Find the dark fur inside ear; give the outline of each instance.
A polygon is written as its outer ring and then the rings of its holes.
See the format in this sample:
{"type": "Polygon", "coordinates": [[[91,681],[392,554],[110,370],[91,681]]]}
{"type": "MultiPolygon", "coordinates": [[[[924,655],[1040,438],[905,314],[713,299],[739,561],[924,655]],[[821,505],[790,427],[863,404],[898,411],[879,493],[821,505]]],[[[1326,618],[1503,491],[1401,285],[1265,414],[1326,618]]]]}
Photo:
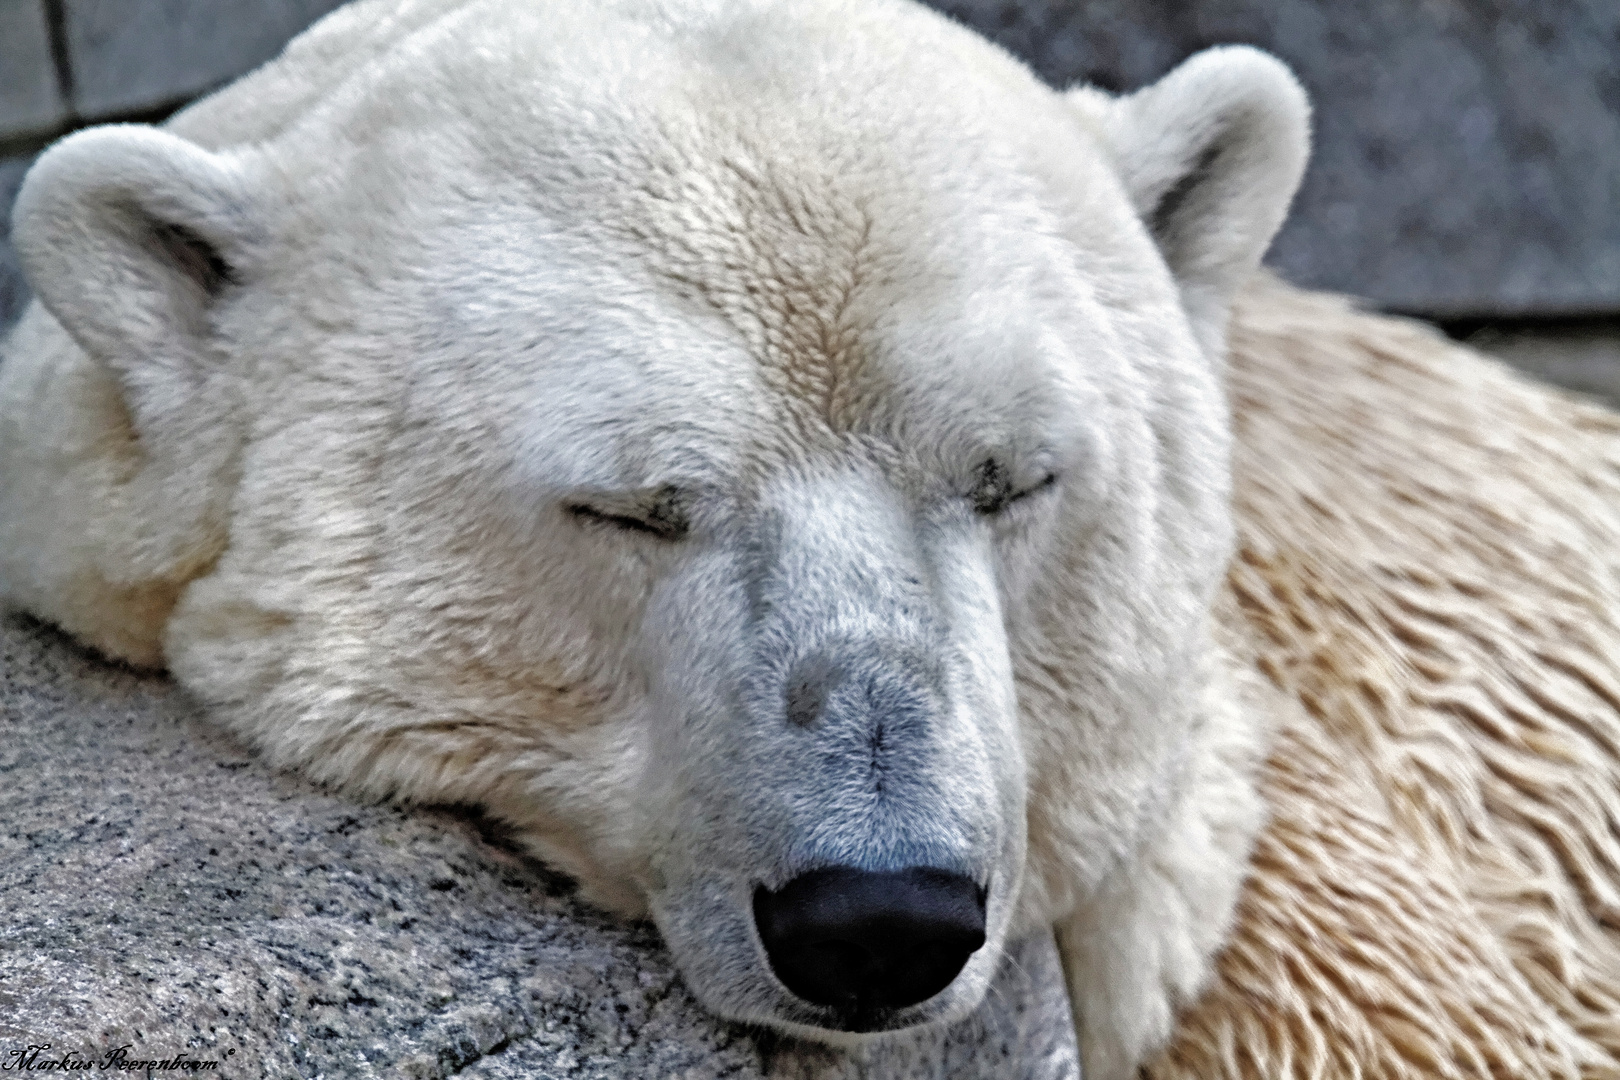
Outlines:
{"type": "Polygon", "coordinates": [[[192,230],[182,225],[153,221],[150,227],[150,235],[160,254],[165,257],[210,298],[218,297],[226,287],[237,283],[237,271],[220,253],[218,249],[192,230]]]}
{"type": "Polygon", "coordinates": [[[1203,150],[1191,168],[1174,183],[1159,199],[1146,218],[1150,231],[1162,246],[1172,236],[1176,215],[1194,192],[1215,173],[1222,153],[1222,146],[1217,144],[1203,150]]]}
{"type": "Polygon", "coordinates": [[[577,519],[608,524],[624,530],[646,533],[665,540],[680,540],[690,529],[686,494],[671,484],[659,488],[627,492],[581,491],[578,498],[565,504],[566,511],[577,519]]]}
{"type": "Polygon", "coordinates": [[[210,305],[238,283],[260,235],[251,187],[237,158],[209,151],[165,131],[140,125],[110,125],[78,131],[44,152],[28,172],[13,208],[13,243],[37,297],[78,344],[124,379],[126,390],[149,383],[152,370],[178,371],[201,355],[202,339],[211,332],[210,305]]]}
{"type": "Polygon", "coordinates": [[[1281,222],[1304,169],[1309,143],[1309,106],[1301,87],[1282,63],[1252,48],[1228,45],[1196,54],[1155,84],[1116,100],[1087,87],[1071,92],[1070,98],[1110,148],[1127,196],[1179,286],[1182,301],[1207,348],[1218,349],[1231,296],[1256,267],[1281,222]]]}

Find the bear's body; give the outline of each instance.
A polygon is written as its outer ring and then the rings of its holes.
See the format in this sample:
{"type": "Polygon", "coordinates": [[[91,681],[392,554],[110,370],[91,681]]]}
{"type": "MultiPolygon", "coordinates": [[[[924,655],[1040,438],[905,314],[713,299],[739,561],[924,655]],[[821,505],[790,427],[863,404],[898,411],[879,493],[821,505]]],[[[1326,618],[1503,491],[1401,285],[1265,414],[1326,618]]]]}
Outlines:
{"type": "Polygon", "coordinates": [[[1223,373],[1228,309],[1279,221],[1304,159],[1304,103],[1279,67],[1247,51],[1213,52],[1132,99],[1053,94],[984,42],[904,4],[624,2],[591,6],[463,0],[361,0],[321,23],[272,64],[153,130],[117,128],[75,136],[41,160],[18,199],[17,242],[38,293],[0,364],[0,596],[135,664],[163,665],[270,758],[362,794],[484,805],[610,909],[654,915],[697,995],[720,1013],[830,1040],[959,1015],[976,1004],[1007,936],[1056,925],[1091,1080],[1129,1075],[1190,1013],[1154,1068],[1164,1075],[1602,1075],[1620,1057],[1620,840],[1616,424],[1414,330],[1261,281],[1238,305],[1223,373]],[[827,1004],[789,989],[759,906],[829,867],[853,874],[934,873],[977,884],[983,941],[948,988],[917,1004],[827,1004]]]}
{"type": "Polygon", "coordinates": [[[1620,535],[1620,416],[1526,380],[1417,324],[1364,314],[1342,301],[1260,282],[1235,309],[1228,385],[1233,396],[1238,550],[1219,611],[1251,648],[1265,677],[1294,700],[1261,776],[1272,818],[1258,839],[1252,874],[1213,987],[1181,1020],[1176,1041],[1149,1072],[1152,1076],[1612,1077],[1620,1067],[1620,833],[1620,615],[1615,538],[1620,535]]]}

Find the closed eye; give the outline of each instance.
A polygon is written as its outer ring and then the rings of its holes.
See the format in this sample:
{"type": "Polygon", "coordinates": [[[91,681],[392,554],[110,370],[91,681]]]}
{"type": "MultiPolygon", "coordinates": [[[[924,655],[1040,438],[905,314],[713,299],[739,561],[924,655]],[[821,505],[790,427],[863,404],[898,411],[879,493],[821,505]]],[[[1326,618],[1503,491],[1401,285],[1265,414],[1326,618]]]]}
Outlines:
{"type": "Polygon", "coordinates": [[[1008,469],[995,459],[989,459],[979,467],[976,485],[967,495],[978,513],[984,516],[993,517],[1003,512],[1012,505],[1048,489],[1055,484],[1057,477],[1055,473],[1049,473],[1037,483],[1021,490],[1014,491],[1008,469]]]}
{"type": "Polygon", "coordinates": [[[690,526],[683,492],[671,485],[660,488],[642,491],[597,493],[565,503],[564,508],[569,515],[582,522],[610,526],[625,531],[642,533],[667,541],[679,540],[688,533],[690,526]]]}
{"type": "Polygon", "coordinates": [[[1056,483],[1057,477],[1055,473],[1049,473],[1036,484],[1010,495],[1006,500],[1007,504],[1014,503],[1045,491],[1056,483]]]}

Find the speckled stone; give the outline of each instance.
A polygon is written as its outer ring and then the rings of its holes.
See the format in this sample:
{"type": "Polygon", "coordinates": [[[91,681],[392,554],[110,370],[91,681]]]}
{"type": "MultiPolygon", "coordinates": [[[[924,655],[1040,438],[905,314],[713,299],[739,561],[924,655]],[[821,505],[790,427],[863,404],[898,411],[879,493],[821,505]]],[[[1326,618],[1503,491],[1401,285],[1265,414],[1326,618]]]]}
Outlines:
{"type": "Polygon", "coordinates": [[[47,628],[13,616],[0,621],[0,967],[0,1065],[31,1045],[51,1044],[41,1058],[94,1057],[127,1045],[128,1060],[219,1061],[219,1076],[240,1077],[700,1078],[799,1080],[1078,1078],[1077,1053],[1051,939],[1026,942],[1015,951],[983,1010],[954,1029],[907,1035],[860,1057],[797,1044],[713,1020],[687,994],[652,926],[617,924],[571,899],[568,882],[516,854],[498,833],[470,812],[360,805],[268,768],[202,717],[170,683],[104,664],[47,628]]]}

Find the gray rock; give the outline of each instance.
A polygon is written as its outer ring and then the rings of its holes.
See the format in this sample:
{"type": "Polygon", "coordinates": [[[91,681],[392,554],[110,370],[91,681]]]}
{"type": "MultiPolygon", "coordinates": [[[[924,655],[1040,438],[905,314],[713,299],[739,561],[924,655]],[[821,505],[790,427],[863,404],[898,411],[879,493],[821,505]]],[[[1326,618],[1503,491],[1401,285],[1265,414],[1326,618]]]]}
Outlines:
{"type": "Polygon", "coordinates": [[[0,159],[0,332],[20,316],[30,294],[15,253],[9,242],[10,228],[10,213],[17,189],[32,162],[32,157],[0,159]]]}
{"type": "Polygon", "coordinates": [[[56,72],[52,59],[47,25],[41,0],[0,0],[0,141],[12,140],[58,127],[66,118],[66,107],[59,94],[56,72]]]}
{"type": "Polygon", "coordinates": [[[1066,998],[1050,938],[1028,941],[1014,951],[984,1009],[954,1030],[907,1035],[863,1056],[809,1047],[715,1021],[690,998],[650,925],[618,925],[571,899],[567,882],[515,853],[498,831],[469,812],[361,806],[267,767],[204,720],[170,683],[103,664],[44,627],[11,617],[0,623],[0,936],[0,1066],[41,1043],[40,1059],[98,1059],[127,1045],[127,1060],[218,1061],[221,1076],[561,1078],[658,1077],[814,1080],[941,1077],[1052,1080],[1079,1076],[1066,998]]]}
{"type": "Polygon", "coordinates": [[[1056,86],[1087,80],[1115,90],[1145,85],[1200,47],[1227,42],[1252,43],[1275,53],[1295,67],[1315,103],[1316,152],[1291,218],[1273,248],[1271,262],[1297,283],[1367,296],[1382,306],[1439,317],[1620,312],[1620,4],[1609,0],[1493,0],[1489,3],[1389,0],[1105,0],[1076,4],[1037,0],[929,0],[1023,57],[1056,86]]]}
{"type": "Polygon", "coordinates": [[[285,41],[341,3],[337,0],[63,0],[66,46],[73,77],[75,111],[82,117],[93,118],[170,106],[226,82],[276,55],[285,41]]]}

